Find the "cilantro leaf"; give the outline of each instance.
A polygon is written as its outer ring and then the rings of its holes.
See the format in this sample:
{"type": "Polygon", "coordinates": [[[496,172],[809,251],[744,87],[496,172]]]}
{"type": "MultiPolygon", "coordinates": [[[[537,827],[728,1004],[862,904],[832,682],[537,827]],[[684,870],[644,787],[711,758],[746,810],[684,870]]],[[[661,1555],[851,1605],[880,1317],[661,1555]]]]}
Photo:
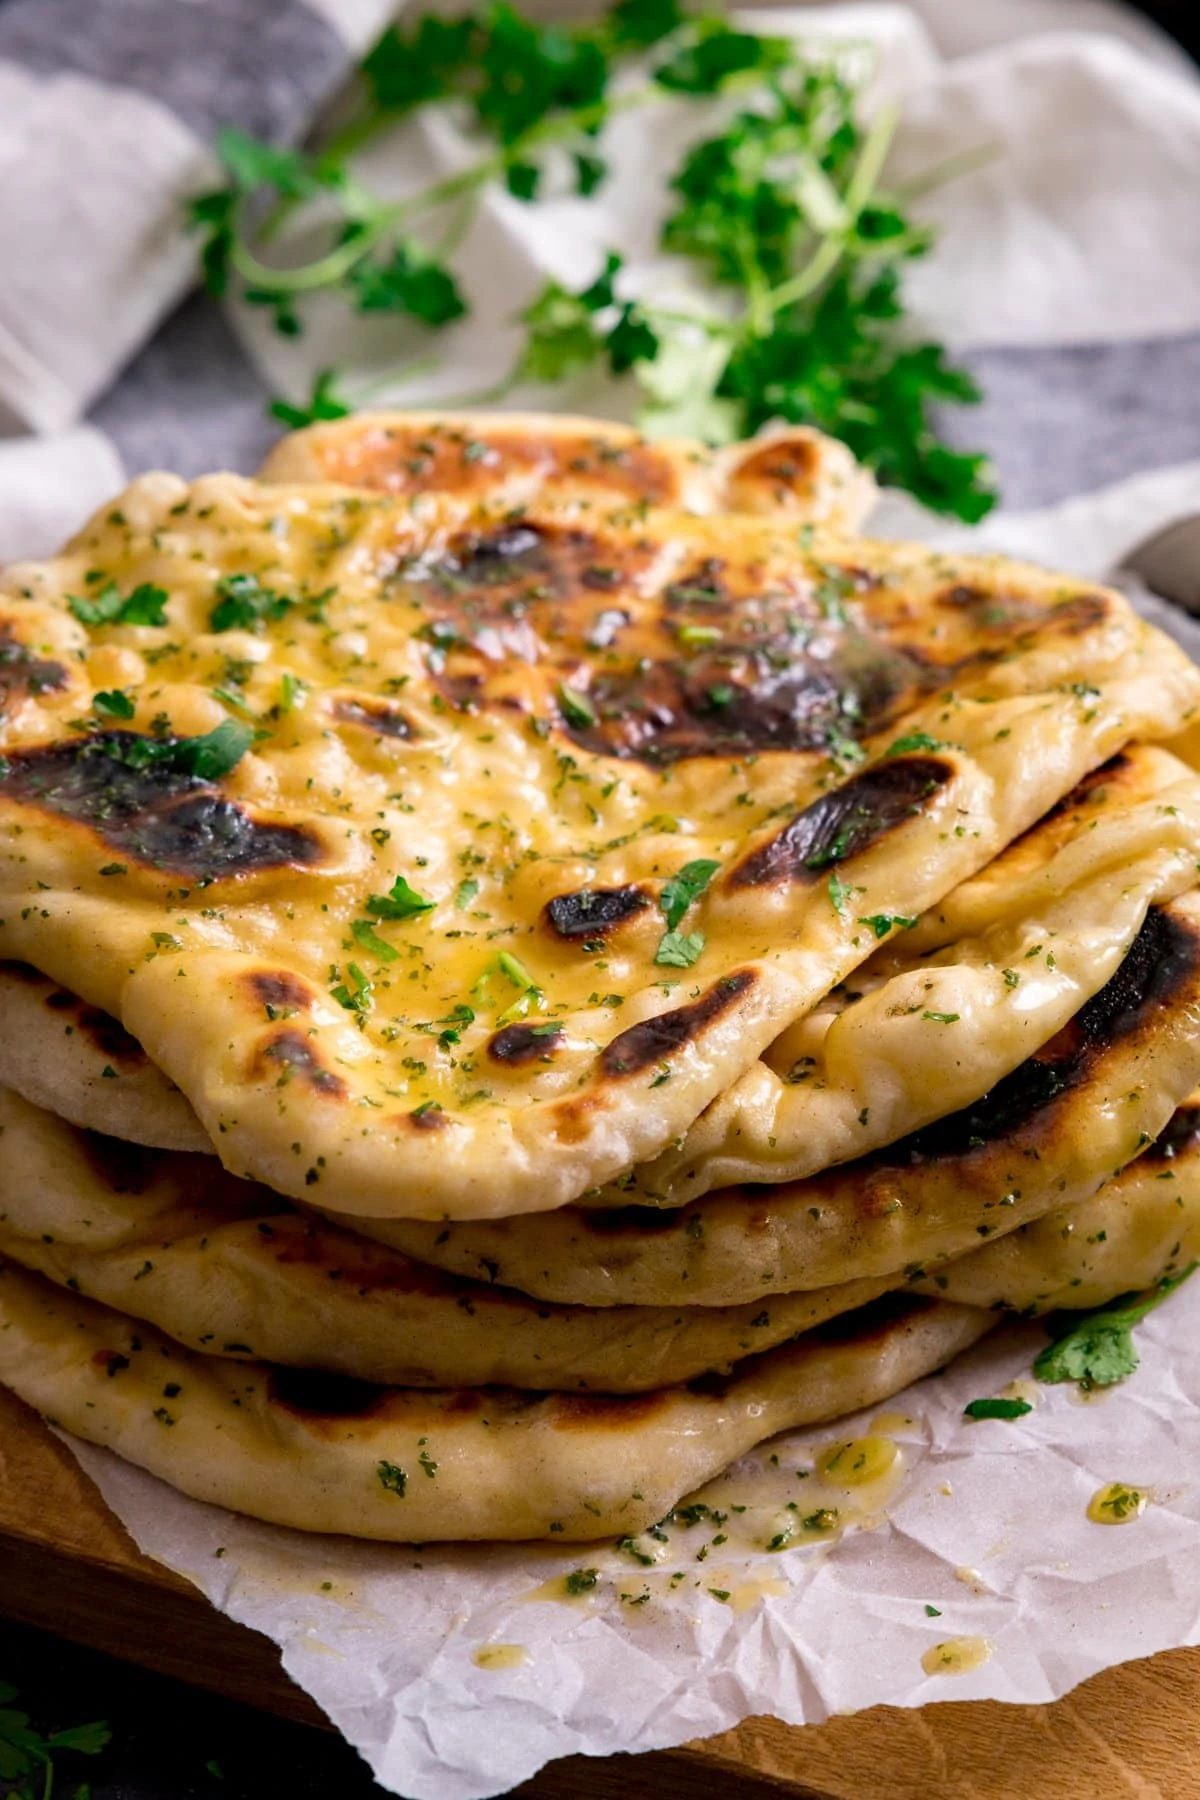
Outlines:
{"type": "Polygon", "coordinates": [[[154,744],[162,753],[151,760],[210,782],[218,780],[230,772],[239,763],[254,741],[256,731],[248,724],[228,718],[208,733],[154,744]]]}
{"type": "Polygon", "coordinates": [[[697,859],[687,863],[665,883],[660,895],[659,904],[669,931],[674,931],[690,907],[705,891],[721,866],[720,862],[709,859],[697,859]]]}
{"type": "Polygon", "coordinates": [[[367,910],[374,918],[384,920],[404,920],[433,910],[437,902],[421,897],[410,885],[404,875],[399,875],[386,896],[372,895],[367,902],[367,910]]]}
{"type": "Polygon", "coordinates": [[[556,696],[559,709],[567,723],[579,729],[594,727],[597,722],[597,716],[588,696],[562,682],[558,682],[556,690],[556,696]]]}
{"type": "Polygon", "coordinates": [[[1034,1375],[1045,1382],[1077,1381],[1084,1390],[1116,1383],[1136,1370],[1140,1361],[1132,1336],[1132,1328],[1195,1272],[1196,1262],[1176,1277],[1165,1279],[1146,1294],[1128,1296],[1123,1300],[1073,1319],[1071,1314],[1060,1315],[1062,1329],[1056,1341],[1044,1349],[1034,1361],[1034,1375]]]}
{"type": "Polygon", "coordinates": [[[686,968],[695,964],[702,953],[706,943],[706,936],[701,931],[686,935],[672,929],[661,938],[654,959],[656,964],[663,966],[686,968]]]}
{"type": "Polygon", "coordinates": [[[995,1397],[975,1399],[967,1403],[964,1409],[964,1415],[974,1420],[992,1419],[1003,1420],[1014,1420],[1031,1413],[1033,1409],[1030,1403],[1024,1399],[995,1397]]]}
{"type": "Polygon", "coordinates": [[[268,409],[270,416],[293,429],[299,429],[317,422],[338,419],[349,415],[353,408],[337,394],[336,386],[337,376],[333,370],[327,369],[317,374],[307,404],[293,405],[281,399],[273,400],[268,409]]]}
{"type": "Polygon", "coordinates": [[[92,599],[68,595],[68,604],[73,615],[82,623],[91,625],[104,624],[162,626],[166,624],[165,612],[168,596],[165,590],[150,583],[140,583],[126,598],[122,598],[115,582],[109,580],[92,599]]]}

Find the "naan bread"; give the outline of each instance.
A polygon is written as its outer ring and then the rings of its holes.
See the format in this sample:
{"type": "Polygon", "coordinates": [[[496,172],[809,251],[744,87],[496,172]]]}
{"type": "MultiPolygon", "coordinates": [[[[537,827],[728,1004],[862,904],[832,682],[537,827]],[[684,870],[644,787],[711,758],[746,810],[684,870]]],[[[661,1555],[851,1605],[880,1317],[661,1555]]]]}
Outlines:
{"type": "Polygon", "coordinates": [[[6,1173],[0,1198],[0,1253],[72,1289],[149,1322],[198,1351],[314,1367],[388,1384],[641,1392],[730,1367],[749,1353],[765,1350],[881,1294],[889,1282],[851,1282],[823,1292],[758,1300],[739,1308],[563,1308],[484,1283],[447,1275],[292,1208],[268,1190],[227,1175],[209,1158],[145,1151],[82,1131],[0,1089],[0,1156],[6,1173]]]}
{"type": "MultiPolygon", "coordinates": [[[[1094,772],[1043,821],[877,952],[851,979],[775,1040],[760,1063],[709,1106],[678,1147],[622,1178],[587,1204],[679,1205],[733,1183],[799,1180],[888,1143],[978,1099],[1063,1026],[1116,971],[1151,905],[1192,888],[1200,862],[1200,779],[1166,751],[1137,745],[1094,772]],[[939,1022],[950,1014],[956,1023],[951,1033],[939,1022]]],[[[866,924],[883,933],[887,917],[866,924]]]]}
{"type": "Polygon", "coordinates": [[[397,1541],[530,1539],[585,1540],[639,1532],[665,1515],[675,1503],[767,1437],[877,1403],[942,1365],[982,1336],[992,1322],[990,1314],[915,1297],[883,1302],[743,1364],[727,1379],[629,1397],[535,1396],[510,1390],[435,1392],[376,1387],[344,1377],[194,1355],[145,1325],[0,1263],[0,1380],[55,1423],[124,1456],[198,1499],[294,1528],[397,1541]]]}
{"type": "Polygon", "coordinates": [[[212,1154],[213,1146],[189,1103],[118,1021],[21,962],[0,961],[0,1085],[13,1088],[34,1105],[49,1109],[74,1124],[138,1144],[212,1154]]]}
{"type": "Polygon", "coordinates": [[[907,1280],[1058,1207],[1076,1207],[1155,1138],[1200,1079],[1200,895],[1193,893],[1150,912],[1121,968],[1065,1029],[981,1100],[886,1149],[801,1183],[728,1189],[676,1210],[576,1211],[463,1225],[363,1221],[361,1229],[437,1266],[509,1284],[538,1296],[582,1304],[741,1304],[763,1295],[904,1272],[907,1280]]]}
{"type": "Polygon", "coordinates": [[[1200,1257],[1200,1093],[1192,1094],[1152,1145],[1089,1199],[1072,1208],[1057,1209],[973,1254],[913,1283],[914,1290],[977,1306],[1032,1312],[1096,1307],[1130,1291],[1147,1289],[1166,1277],[1177,1275],[1200,1257]]]}
{"type": "Polygon", "coordinates": [[[1168,640],[1141,624],[1122,599],[995,559],[953,561],[886,544],[812,544],[757,520],[660,515],[574,524],[548,512],[461,528],[459,513],[340,489],[284,489],[218,476],[193,485],[149,476],[89,525],[61,559],[11,570],[1,600],[0,947],[116,1016],[188,1098],[227,1166],[295,1197],[357,1215],[474,1218],[554,1208],[660,1152],[794,1020],[874,947],[858,913],[922,913],[1130,738],[1175,731],[1200,698],[1200,675],[1168,640]],[[674,938],[675,967],[660,964],[665,883],[700,858],[721,865],[674,938]],[[206,772],[207,734],[232,710],[256,720],[256,744],[223,779],[206,772]],[[146,600],[146,583],[165,594],[163,624],[81,623],[77,614],[146,600]],[[866,761],[846,777],[850,728],[866,761]]]}
{"type": "Polygon", "coordinates": [[[501,413],[447,414],[393,411],[359,414],[292,433],[275,447],[259,474],[262,480],[287,483],[331,482],[389,492],[411,501],[427,495],[460,502],[465,512],[484,505],[502,511],[562,501],[586,510],[639,505],[698,513],[770,513],[849,535],[858,529],[877,496],[873,478],[841,443],[807,427],[777,427],[752,440],[717,451],[694,441],[648,441],[627,426],[571,415],[501,413]]]}

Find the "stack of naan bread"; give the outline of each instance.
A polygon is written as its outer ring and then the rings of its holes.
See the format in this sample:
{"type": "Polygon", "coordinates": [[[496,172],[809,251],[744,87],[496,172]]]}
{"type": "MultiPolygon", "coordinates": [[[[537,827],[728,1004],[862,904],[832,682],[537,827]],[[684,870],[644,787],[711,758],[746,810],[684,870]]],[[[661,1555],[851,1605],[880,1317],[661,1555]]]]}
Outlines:
{"type": "Polygon", "coordinates": [[[590,1537],[637,1532],[766,1436],[878,1402],[974,1343],[1003,1310],[1091,1305],[1184,1267],[1200,1238],[1200,778],[1166,747],[1198,713],[1200,672],[1113,593],[1025,566],[851,538],[871,488],[841,447],[797,430],[717,455],[577,419],[436,420],[408,415],[319,425],[285,442],[259,479],[145,477],[92,520],[58,559],[8,570],[0,596],[0,1380],[46,1415],[195,1495],[294,1526],[392,1539],[590,1537]]]}

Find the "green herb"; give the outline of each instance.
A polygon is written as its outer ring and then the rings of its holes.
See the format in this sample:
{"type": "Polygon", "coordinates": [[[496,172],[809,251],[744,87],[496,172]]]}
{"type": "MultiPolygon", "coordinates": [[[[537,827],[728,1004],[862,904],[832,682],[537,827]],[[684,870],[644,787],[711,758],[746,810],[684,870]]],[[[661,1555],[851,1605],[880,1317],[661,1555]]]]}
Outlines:
{"type": "Polygon", "coordinates": [[[457,910],[466,910],[479,893],[480,883],[472,878],[467,878],[459,883],[454,896],[454,905],[457,910]]]}
{"type": "Polygon", "coordinates": [[[122,690],[113,690],[98,692],[93,696],[93,710],[102,716],[117,719],[128,720],[134,717],[135,707],[129,695],[122,690]]]}
{"type": "Polygon", "coordinates": [[[563,1577],[564,1592],[568,1595],[578,1595],[595,1589],[599,1580],[599,1571],[594,1568],[573,1570],[563,1577]]]}
{"type": "Polygon", "coordinates": [[[690,967],[696,963],[703,951],[706,943],[706,936],[699,931],[686,935],[676,931],[670,931],[662,937],[657,948],[654,960],[657,965],[684,968],[690,967]]]}
{"type": "Polygon", "coordinates": [[[294,405],[282,400],[274,400],[269,407],[270,416],[292,429],[299,429],[318,422],[335,420],[347,416],[354,408],[337,395],[335,373],[327,369],[316,375],[307,404],[294,405]]]}
{"type": "Polygon", "coordinates": [[[918,752],[934,751],[946,747],[940,741],[923,732],[918,731],[906,735],[894,741],[884,752],[884,757],[888,758],[918,752]]]}
{"type": "Polygon", "coordinates": [[[348,963],[347,968],[348,982],[340,983],[331,988],[331,997],[347,1010],[358,1015],[360,1025],[372,1006],[373,985],[356,963],[348,963]]]}
{"type": "Polygon", "coordinates": [[[1027,1400],[1014,1398],[1010,1399],[996,1397],[971,1400],[964,1408],[964,1415],[975,1420],[989,1419],[1012,1420],[1028,1415],[1034,1409],[1027,1400]]]}
{"type": "Polygon", "coordinates": [[[941,1610],[926,1602],[924,1608],[925,1614],[929,1617],[933,1618],[942,1616],[941,1610]]]}
{"type": "Polygon", "coordinates": [[[1131,1515],[1136,1517],[1142,1510],[1145,1504],[1145,1497],[1142,1491],[1122,1484],[1117,1484],[1112,1492],[1098,1503],[1099,1510],[1109,1512],[1118,1520],[1123,1520],[1131,1515]]]}
{"type": "Polygon", "coordinates": [[[559,707],[567,722],[579,729],[595,726],[597,719],[595,711],[586,696],[561,682],[557,686],[556,693],[559,707]]]}
{"type": "Polygon", "coordinates": [[[386,896],[374,895],[367,900],[367,910],[375,919],[395,921],[407,919],[434,910],[436,902],[419,896],[403,875],[397,877],[386,896]]]}
{"type": "Polygon", "coordinates": [[[919,920],[916,916],[908,917],[900,915],[877,914],[858,918],[858,922],[869,927],[879,941],[886,938],[893,929],[907,930],[914,928],[919,920]]]}
{"type": "Polygon", "coordinates": [[[863,888],[843,883],[836,873],[829,877],[828,887],[831,903],[840,918],[844,920],[849,917],[849,902],[855,894],[863,892],[863,888]]]}
{"type": "Polygon", "coordinates": [[[165,610],[168,599],[166,591],[150,583],[139,584],[126,598],[122,598],[115,582],[109,580],[92,599],[68,596],[68,604],[73,615],[82,623],[92,625],[105,624],[161,626],[166,623],[165,610]]]}
{"type": "Polygon", "coordinates": [[[408,1479],[406,1472],[402,1467],[385,1460],[380,1460],[377,1464],[377,1476],[381,1486],[387,1491],[401,1498],[405,1497],[408,1479]]]}
{"type": "Polygon", "coordinates": [[[34,1727],[29,1714],[13,1706],[19,1691],[10,1684],[0,1682],[0,1782],[22,1784],[15,1794],[32,1796],[36,1790],[43,1800],[51,1800],[55,1773],[54,1758],[60,1752],[97,1755],[109,1744],[112,1732],[104,1721],[97,1721],[44,1735],[34,1727]]]}
{"type": "Polygon", "coordinates": [[[357,920],[351,924],[351,931],[354,939],[362,948],[382,962],[394,962],[398,956],[398,952],[375,932],[369,921],[357,920]]]}
{"type": "Polygon", "coordinates": [[[924,1020],[941,1024],[951,1024],[959,1021],[960,1016],[956,1013],[948,1013],[926,1010],[921,1014],[924,1020]]]}
{"type": "Polygon", "coordinates": [[[659,904],[669,931],[674,931],[690,907],[705,891],[721,866],[719,862],[709,859],[698,859],[689,862],[665,883],[659,898],[659,904]]]}
{"type": "MultiPolygon", "coordinates": [[[[994,500],[984,459],[950,450],[935,434],[935,409],[979,399],[974,384],[938,344],[917,337],[905,316],[901,276],[909,262],[931,250],[934,233],[909,217],[908,198],[933,178],[890,190],[881,179],[898,118],[894,107],[878,107],[865,127],[844,60],[819,43],[734,29],[712,15],[685,17],[673,0],[621,0],[589,23],[537,24],[502,2],[451,21],[427,14],[387,30],[363,62],[360,107],[317,155],[281,150],[226,129],[215,140],[227,181],[190,205],[206,284],[270,311],[278,332],[295,335],[307,297],[332,292],[359,312],[389,314],[434,331],[463,316],[468,307],[449,262],[489,182],[532,204],[541,191],[548,152],[564,153],[581,197],[595,193],[608,173],[600,137],[613,113],[635,107],[689,107],[729,99],[670,175],[661,248],[687,263],[709,292],[688,311],[615,291],[622,256],[611,249],[599,274],[576,290],[550,280],[519,316],[525,343],[495,399],[519,382],[553,383],[592,367],[632,378],[643,398],[637,422],[649,433],[729,441],[774,420],[818,426],[841,438],[884,479],[967,521],[982,517],[994,500]],[[420,107],[452,105],[481,139],[477,158],[415,193],[390,201],[370,192],[352,171],[351,159],[371,138],[420,107]],[[272,242],[283,221],[300,207],[327,232],[324,247],[307,263],[273,257],[272,242]],[[647,78],[640,87],[616,87],[613,80],[632,56],[642,57],[647,78]]],[[[275,402],[274,416],[293,426],[342,415],[349,405],[327,369],[304,406],[275,402]]]]}
{"type": "Polygon", "coordinates": [[[1034,1374],[1043,1382],[1077,1381],[1084,1390],[1114,1384],[1135,1371],[1140,1361],[1132,1336],[1132,1328],[1183,1283],[1199,1265],[1194,1262],[1178,1276],[1163,1280],[1146,1294],[1125,1296],[1122,1300],[1073,1320],[1070,1314],[1060,1315],[1061,1333],[1034,1361],[1034,1374]]]}
{"type": "Polygon", "coordinates": [[[264,586],[256,575],[240,573],[221,578],[217,584],[218,602],[211,612],[209,623],[211,631],[219,633],[236,628],[257,630],[265,623],[280,619],[295,602],[264,586]]]}
{"type": "Polygon", "coordinates": [[[123,742],[115,737],[101,740],[109,755],[128,766],[137,769],[157,767],[176,773],[190,775],[205,781],[215,781],[232,771],[254,741],[255,733],[251,726],[235,720],[226,720],[210,732],[195,737],[173,738],[134,737],[123,742]]]}

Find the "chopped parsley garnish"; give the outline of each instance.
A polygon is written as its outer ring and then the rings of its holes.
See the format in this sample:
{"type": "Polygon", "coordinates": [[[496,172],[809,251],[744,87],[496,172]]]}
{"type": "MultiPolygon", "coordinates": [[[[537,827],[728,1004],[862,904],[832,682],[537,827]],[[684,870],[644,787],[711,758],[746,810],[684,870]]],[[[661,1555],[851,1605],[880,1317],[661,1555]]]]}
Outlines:
{"type": "Polygon", "coordinates": [[[381,1486],[387,1491],[401,1498],[405,1497],[408,1479],[406,1472],[402,1467],[385,1460],[380,1460],[377,1464],[377,1476],[381,1486]]]}
{"type": "Polygon", "coordinates": [[[942,742],[923,732],[917,731],[901,737],[893,742],[883,753],[885,758],[889,758],[917,752],[930,752],[946,747],[942,742]]]}
{"type": "Polygon", "coordinates": [[[219,780],[237,765],[255,740],[255,731],[249,724],[233,720],[225,720],[211,731],[195,737],[173,738],[136,737],[126,742],[105,740],[108,753],[127,766],[136,769],[158,767],[207,781],[219,780]]]}
{"type": "Polygon", "coordinates": [[[142,583],[135,587],[128,597],[122,598],[115,582],[109,580],[92,599],[68,596],[69,609],[80,623],[92,625],[106,624],[160,626],[166,623],[165,612],[168,596],[165,590],[150,583],[142,583]]]}
{"type": "Polygon", "coordinates": [[[397,960],[398,952],[378,935],[369,921],[357,920],[351,924],[352,935],[360,947],[383,962],[392,962],[397,960]]]}
{"type": "Polygon", "coordinates": [[[677,929],[689,909],[705,891],[722,865],[713,859],[696,859],[687,863],[665,883],[659,897],[659,905],[668,928],[658,945],[654,960],[660,966],[687,968],[697,961],[707,943],[703,932],[684,934],[677,929]]]}
{"type": "Polygon", "coordinates": [[[1199,1266],[1194,1262],[1179,1275],[1162,1281],[1147,1294],[1135,1295],[1072,1320],[1072,1314],[1061,1315],[1055,1323],[1064,1326],[1056,1340],[1039,1354],[1034,1364],[1034,1375],[1044,1382],[1077,1381],[1085,1391],[1114,1384],[1135,1371],[1140,1362],[1131,1329],[1181,1285],[1199,1266]]]}
{"type": "Polygon", "coordinates": [[[861,916],[857,922],[870,928],[878,940],[885,939],[893,929],[908,930],[916,926],[919,919],[915,916],[880,914],[861,916]]]}
{"type": "Polygon", "coordinates": [[[118,689],[98,692],[93,697],[93,710],[102,717],[127,721],[134,717],[135,709],[134,702],[124,690],[118,689]]]}
{"type": "Polygon", "coordinates": [[[924,1020],[941,1024],[951,1024],[959,1021],[960,1015],[956,1013],[948,1013],[926,1010],[921,1014],[924,1020]]]}
{"type": "Polygon", "coordinates": [[[849,915],[849,902],[855,894],[863,892],[863,888],[843,883],[836,873],[829,877],[828,888],[831,902],[840,919],[846,920],[849,915]]]}
{"type": "Polygon", "coordinates": [[[719,862],[711,859],[698,859],[689,862],[674,876],[665,883],[659,898],[659,904],[670,932],[679,925],[690,906],[702,895],[721,866],[719,862]]]}
{"type": "Polygon", "coordinates": [[[477,896],[480,889],[480,883],[472,878],[466,878],[459,883],[454,896],[454,905],[457,910],[466,910],[477,896]]]}
{"type": "Polygon", "coordinates": [[[371,1008],[373,991],[373,985],[356,963],[348,963],[347,968],[348,982],[339,983],[331,989],[331,996],[344,1008],[358,1015],[360,1022],[371,1008]]]}
{"type": "Polygon", "coordinates": [[[971,1400],[964,1408],[964,1416],[976,1420],[992,1419],[1001,1420],[1014,1420],[1032,1412],[1032,1405],[1024,1399],[995,1397],[971,1400]]]}
{"type": "Polygon", "coordinates": [[[573,1570],[563,1577],[564,1593],[573,1596],[583,1594],[596,1588],[599,1580],[599,1571],[595,1568],[573,1570]]]}
{"type": "Polygon", "coordinates": [[[222,578],[217,584],[218,602],[211,611],[209,623],[211,631],[218,633],[237,628],[257,630],[265,623],[279,619],[295,602],[262,584],[259,578],[253,574],[239,573],[222,578]]]}
{"type": "Polygon", "coordinates": [[[367,902],[367,910],[375,919],[397,921],[414,917],[434,909],[436,902],[419,896],[403,875],[397,877],[386,896],[372,895],[367,902]]]}
{"type": "Polygon", "coordinates": [[[707,937],[699,931],[686,935],[678,931],[669,931],[660,940],[654,959],[655,964],[662,966],[685,968],[691,967],[697,962],[705,947],[707,937]]]}
{"type": "Polygon", "coordinates": [[[588,698],[580,692],[560,682],[555,690],[560,711],[569,724],[579,729],[593,727],[597,722],[597,716],[588,698]]]}

